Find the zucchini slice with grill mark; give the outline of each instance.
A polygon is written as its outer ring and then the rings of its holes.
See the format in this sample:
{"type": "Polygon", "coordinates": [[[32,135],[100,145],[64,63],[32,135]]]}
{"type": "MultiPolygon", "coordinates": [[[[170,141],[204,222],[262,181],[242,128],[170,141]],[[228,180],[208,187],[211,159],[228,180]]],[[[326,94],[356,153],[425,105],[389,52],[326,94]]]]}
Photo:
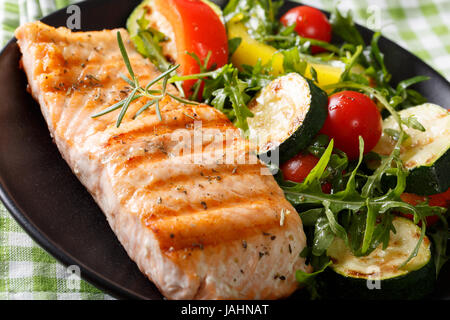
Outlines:
{"type": "MultiPolygon", "coordinates": [[[[447,110],[434,104],[427,103],[422,105],[406,109],[399,112],[400,118],[405,119],[414,116],[426,130],[424,132],[404,126],[405,132],[409,136],[402,146],[400,157],[406,168],[411,172],[407,178],[407,185],[406,192],[422,195],[430,195],[445,192],[450,186],[450,115],[447,110]]],[[[394,139],[386,133],[386,129],[398,130],[398,125],[392,116],[384,120],[383,125],[384,132],[379,142],[373,151],[383,155],[389,154],[395,143],[394,139]]]]}
{"type": "Polygon", "coordinates": [[[327,116],[327,109],[328,99],[327,94],[316,86],[310,81],[295,73],[290,73],[274,80],[261,90],[259,94],[250,102],[248,106],[254,117],[247,119],[249,127],[249,137],[260,155],[275,151],[279,153],[281,163],[295,156],[300,150],[305,149],[322,127],[327,116]]]}
{"type": "Polygon", "coordinates": [[[333,263],[327,274],[332,293],[331,294],[350,299],[417,299],[432,293],[436,281],[434,264],[431,253],[431,241],[426,237],[424,238],[417,255],[403,268],[399,268],[415,248],[421,232],[420,228],[407,218],[397,217],[393,221],[396,233],[391,232],[390,242],[386,250],[382,250],[381,245],[367,256],[355,257],[342,239],[335,239],[327,251],[333,263]]]}

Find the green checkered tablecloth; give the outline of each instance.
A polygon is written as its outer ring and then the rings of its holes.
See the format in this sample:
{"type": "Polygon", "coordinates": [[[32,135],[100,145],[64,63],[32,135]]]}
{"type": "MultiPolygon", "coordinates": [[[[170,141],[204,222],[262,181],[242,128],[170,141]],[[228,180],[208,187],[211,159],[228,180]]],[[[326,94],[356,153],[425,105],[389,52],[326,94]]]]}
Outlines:
{"type": "MultiPolygon", "coordinates": [[[[110,299],[111,297],[103,293],[89,284],[73,277],[67,268],[58,263],[35,243],[17,224],[0,203],[0,299],[110,299]]],[[[351,9],[358,22],[373,29],[381,29],[383,34],[414,53],[431,65],[450,80],[450,0],[340,0],[338,5],[343,9],[351,9]]],[[[21,23],[38,18],[56,9],[70,4],[77,1],[73,0],[0,0],[0,39],[3,43],[12,37],[15,28],[21,23]]],[[[329,10],[337,2],[332,0],[304,0],[303,3],[329,10]]]]}

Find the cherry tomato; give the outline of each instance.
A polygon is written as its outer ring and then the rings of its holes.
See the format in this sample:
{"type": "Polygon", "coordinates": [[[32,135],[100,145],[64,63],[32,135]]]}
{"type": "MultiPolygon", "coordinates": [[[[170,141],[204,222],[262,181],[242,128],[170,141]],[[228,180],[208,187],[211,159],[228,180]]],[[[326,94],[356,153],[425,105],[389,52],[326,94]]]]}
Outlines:
{"type": "MultiPolygon", "coordinates": [[[[449,208],[450,206],[450,187],[447,191],[439,194],[432,195],[427,197],[425,196],[420,196],[415,194],[409,193],[403,193],[400,198],[405,202],[415,206],[416,205],[422,202],[425,202],[428,198],[428,202],[430,206],[437,206],[449,208]]],[[[432,216],[426,217],[427,225],[428,226],[432,225],[438,221],[440,218],[436,215],[432,216]]],[[[414,215],[403,213],[400,214],[412,220],[414,215]]]]}
{"type": "MultiPolygon", "coordinates": [[[[296,24],[295,30],[302,37],[314,39],[330,43],[332,36],[332,28],[326,16],[318,9],[307,6],[299,6],[289,10],[289,11],[282,16],[281,23],[286,26],[296,24]]],[[[317,46],[312,46],[310,51],[314,54],[326,51],[325,49],[317,46]]]]}
{"type": "Polygon", "coordinates": [[[382,133],[382,119],[376,105],[368,96],[358,92],[352,91],[342,91],[329,97],[328,110],[328,116],[322,129],[320,132],[334,139],[335,147],[345,152],[350,159],[357,159],[359,156],[359,135],[364,139],[364,154],[370,151],[377,145],[382,133]]]}
{"type": "MultiPolygon", "coordinates": [[[[199,58],[201,62],[204,62],[209,52],[211,52],[211,56],[207,65],[208,68],[214,65],[218,68],[224,65],[228,62],[228,41],[225,27],[220,18],[209,5],[200,0],[155,0],[156,9],[168,20],[174,31],[177,53],[177,61],[180,65],[178,70],[180,74],[185,75],[200,73],[200,67],[193,57],[187,53],[195,53],[199,58]]],[[[188,98],[192,93],[192,88],[197,80],[188,80],[183,83],[183,88],[188,98]]]]}
{"type": "Polygon", "coordinates": [[[310,154],[300,153],[294,157],[283,164],[281,167],[282,172],[285,179],[299,183],[303,182],[313,168],[315,167],[319,160],[318,158],[310,154]]]}
{"type": "MultiPolygon", "coordinates": [[[[310,172],[317,164],[319,160],[318,158],[310,154],[300,153],[294,157],[283,164],[281,167],[282,172],[285,179],[288,180],[299,183],[303,182],[310,172]]],[[[331,183],[324,183],[322,186],[322,191],[325,193],[331,193],[331,183]]]]}

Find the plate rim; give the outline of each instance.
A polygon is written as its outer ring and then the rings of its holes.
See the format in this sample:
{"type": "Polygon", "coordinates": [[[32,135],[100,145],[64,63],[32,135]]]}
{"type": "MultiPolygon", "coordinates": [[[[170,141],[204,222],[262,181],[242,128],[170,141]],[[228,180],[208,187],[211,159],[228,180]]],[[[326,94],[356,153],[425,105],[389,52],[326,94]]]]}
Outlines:
{"type": "MultiPolygon", "coordinates": [[[[8,188],[5,184],[1,175],[0,177],[0,200],[13,218],[21,227],[33,240],[39,246],[59,262],[65,266],[76,265],[80,267],[81,273],[81,278],[105,293],[119,299],[140,299],[147,300],[148,298],[108,279],[98,272],[94,270],[75,258],[68,252],[62,248],[56,243],[48,238],[31,220],[27,219],[24,211],[20,208],[20,204],[16,202],[13,196],[9,194],[8,188]]],[[[440,78],[450,90],[450,82],[444,75],[418,56],[392,40],[382,35],[379,41],[384,41],[402,53],[412,56],[415,64],[419,63],[424,65],[434,76],[440,78]]],[[[54,12],[40,19],[44,23],[66,12],[67,6],[54,12]]],[[[1,58],[7,50],[13,50],[12,46],[17,46],[16,37],[12,37],[0,51],[1,58]]],[[[73,4],[78,5],[98,5],[109,0],[85,0],[73,4]]],[[[373,34],[374,31],[362,25],[355,23],[358,29],[373,34]]],[[[284,4],[292,4],[301,5],[303,4],[290,0],[286,0],[284,4]]],[[[329,14],[329,11],[321,10],[323,12],[329,14]]]]}

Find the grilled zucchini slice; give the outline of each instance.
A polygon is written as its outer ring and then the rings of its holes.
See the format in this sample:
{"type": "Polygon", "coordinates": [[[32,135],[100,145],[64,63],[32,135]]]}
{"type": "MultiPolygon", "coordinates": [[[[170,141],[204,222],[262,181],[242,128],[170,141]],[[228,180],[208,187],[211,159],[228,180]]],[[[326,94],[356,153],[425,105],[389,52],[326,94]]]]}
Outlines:
{"type": "Polygon", "coordinates": [[[249,137],[260,155],[275,151],[279,152],[280,161],[283,162],[293,157],[301,150],[306,148],[322,127],[327,116],[327,109],[328,99],[327,94],[308,80],[296,73],[289,73],[270,82],[247,106],[255,116],[247,119],[249,127],[249,137]]]}
{"type": "Polygon", "coordinates": [[[431,244],[429,239],[425,236],[416,257],[411,260],[404,268],[399,268],[403,262],[407,259],[416,246],[421,232],[420,228],[407,218],[397,217],[393,221],[396,233],[391,232],[389,245],[384,251],[380,246],[367,256],[355,257],[346,245],[343,240],[336,238],[327,251],[333,263],[328,275],[328,281],[331,286],[332,294],[345,298],[356,299],[418,299],[434,291],[435,275],[435,268],[431,253],[431,244]]]}
{"type": "MultiPolygon", "coordinates": [[[[408,139],[403,143],[400,157],[406,168],[411,172],[407,178],[407,192],[423,195],[430,195],[445,192],[450,186],[450,114],[446,109],[434,104],[427,103],[422,105],[406,109],[399,112],[400,117],[405,120],[412,116],[415,117],[426,130],[424,132],[404,126],[408,139]]],[[[392,116],[384,120],[383,125],[384,132],[379,142],[373,151],[384,155],[389,154],[395,143],[394,139],[386,133],[388,129],[398,130],[398,125],[392,116]]]]}

